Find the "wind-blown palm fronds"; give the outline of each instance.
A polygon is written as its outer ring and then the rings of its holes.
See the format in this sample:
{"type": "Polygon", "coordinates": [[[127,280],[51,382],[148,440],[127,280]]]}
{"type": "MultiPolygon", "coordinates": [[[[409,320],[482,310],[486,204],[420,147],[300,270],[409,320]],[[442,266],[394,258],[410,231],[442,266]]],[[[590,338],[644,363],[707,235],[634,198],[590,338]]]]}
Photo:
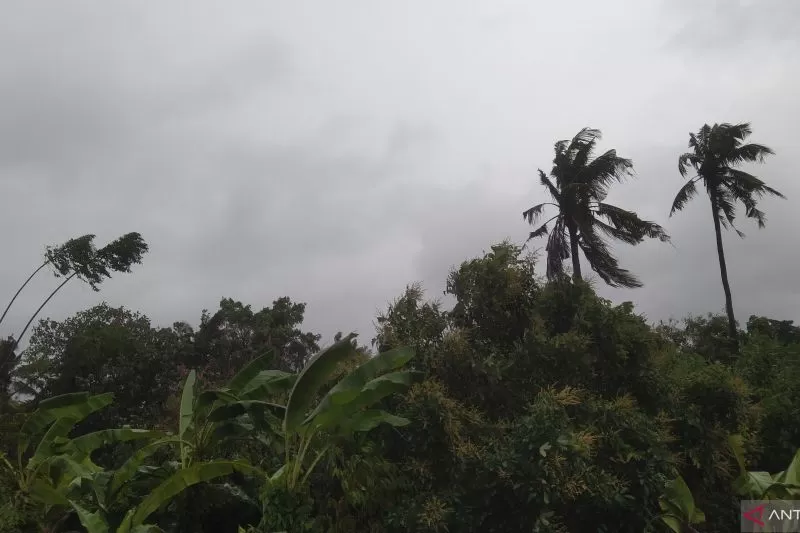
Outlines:
{"type": "Polygon", "coordinates": [[[670,212],[670,216],[684,208],[697,193],[696,183],[702,182],[710,199],[723,287],[725,294],[730,336],[735,339],[737,332],[720,228],[734,229],[741,238],[745,235],[734,226],[736,201],[744,204],[746,217],[756,219],[759,228],[764,228],[766,219],[765,213],[757,208],[757,200],[766,195],[784,197],[780,192],[768,186],[756,176],[735,168],[742,163],[763,163],[766,156],[774,153],[770,148],[756,143],[744,144],[745,139],[752,133],[749,123],[735,124],[722,123],[711,126],[706,124],[696,133],[690,133],[689,147],[693,150],[680,156],[678,166],[681,176],[687,177],[691,168],[697,173],[677,193],[670,212]]]}
{"type": "Polygon", "coordinates": [[[619,157],[613,149],[593,158],[594,149],[601,136],[600,130],[584,128],[571,140],[564,140],[554,143],[555,155],[550,176],[539,170],[540,181],[554,201],[538,204],[523,212],[523,218],[531,225],[537,224],[548,206],[556,207],[557,213],[530,233],[528,240],[548,235],[546,249],[548,278],[553,279],[563,275],[563,261],[572,258],[574,280],[582,279],[579,253],[580,249],[594,271],[610,286],[641,287],[641,282],[627,270],[620,267],[605,241],[606,237],[637,245],[646,238],[654,238],[665,242],[670,240],[663,228],[654,222],[643,220],[635,213],[604,202],[611,184],[622,181],[633,173],[631,160],[619,157]]]}

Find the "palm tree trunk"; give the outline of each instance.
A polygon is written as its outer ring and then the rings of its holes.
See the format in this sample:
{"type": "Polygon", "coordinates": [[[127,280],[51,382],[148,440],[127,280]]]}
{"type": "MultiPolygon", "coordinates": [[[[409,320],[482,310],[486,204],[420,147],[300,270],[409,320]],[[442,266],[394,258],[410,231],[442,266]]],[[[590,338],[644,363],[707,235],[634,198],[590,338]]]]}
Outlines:
{"type": "Polygon", "coordinates": [[[77,272],[72,272],[74,273],[69,276],[54,290],[50,294],[39,307],[31,317],[23,329],[19,336],[16,337],[15,341],[15,345],[18,344],[34,320],[45,306],[60,289],[68,282],[77,275],[77,272]]]}
{"type": "Polygon", "coordinates": [[[570,225],[568,228],[570,241],[571,255],[573,270],[573,281],[582,281],[581,267],[580,262],[578,240],[577,231],[574,226],[570,225]]]}
{"type": "Polygon", "coordinates": [[[718,212],[718,205],[716,197],[712,193],[711,197],[712,211],[714,222],[717,250],[720,266],[720,271],[726,302],[726,311],[729,324],[729,336],[734,341],[737,337],[736,322],[734,316],[731,291],[728,279],[727,269],[724,254],[721,231],[721,227],[718,212]]]}
{"type": "Polygon", "coordinates": [[[37,268],[21,286],[17,291],[8,304],[3,313],[0,317],[0,324],[4,320],[10,308],[13,304],[21,292],[39,271],[43,269],[50,261],[46,261],[37,268]]]}

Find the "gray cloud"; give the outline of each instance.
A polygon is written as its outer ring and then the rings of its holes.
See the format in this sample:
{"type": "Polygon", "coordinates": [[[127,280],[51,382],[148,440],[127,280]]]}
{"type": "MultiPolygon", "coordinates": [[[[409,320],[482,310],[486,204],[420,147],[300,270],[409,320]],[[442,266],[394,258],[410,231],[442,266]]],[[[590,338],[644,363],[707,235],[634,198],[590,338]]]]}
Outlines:
{"type": "Polygon", "coordinates": [[[679,0],[664,3],[669,11],[674,11],[681,29],[670,39],[670,44],[708,53],[712,53],[723,58],[746,53],[758,54],[762,60],[768,60],[777,53],[793,51],[800,42],[797,27],[800,22],[800,5],[790,0],[765,0],[761,1],[745,0],[679,0]]]}
{"type": "MultiPolygon", "coordinates": [[[[553,142],[589,124],[605,131],[603,145],[635,160],[639,178],[616,188],[610,199],[668,227],[675,245],[618,246],[621,261],[646,281],[643,290],[600,292],[615,300],[632,299],[652,320],[722,309],[722,296],[707,205],[701,197],[685,212],[667,219],[669,205],[681,182],[675,164],[689,134],[704,122],[753,120],[756,140],[774,147],[779,155],[758,171],[791,200],[765,202],[770,224],[761,232],[744,223],[747,239],[725,236],[735,300],[741,320],[752,312],[797,319],[792,267],[797,260],[793,203],[800,195],[792,170],[796,153],[791,128],[800,114],[795,95],[800,86],[789,21],[798,19],[793,0],[770,0],[769,10],[741,2],[723,10],[713,3],[606,2],[543,6],[512,0],[466,5],[452,1],[387,3],[350,0],[335,3],[241,2],[232,7],[213,2],[134,4],[63,3],[43,9],[27,3],[9,8],[0,24],[0,200],[6,253],[0,265],[0,294],[10,294],[34,266],[44,246],[82,233],[95,232],[101,242],[127,231],[142,231],[152,250],[134,274],[110,280],[99,295],[75,283],[48,306],[49,315],[60,318],[103,299],[144,311],[159,323],[198,319],[201,308],[213,309],[223,295],[262,307],[283,294],[308,303],[308,326],[327,335],[354,328],[369,339],[373,315],[412,281],[423,280],[431,296],[440,295],[450,267],[507,237],[521,243],[528,233],[519,213],[544,197],[535,177],[536,167],[549,168],[553,142]]],[[[19,326],[55,281],[43,276],[21,300],[8,326],[19,326]]]]}

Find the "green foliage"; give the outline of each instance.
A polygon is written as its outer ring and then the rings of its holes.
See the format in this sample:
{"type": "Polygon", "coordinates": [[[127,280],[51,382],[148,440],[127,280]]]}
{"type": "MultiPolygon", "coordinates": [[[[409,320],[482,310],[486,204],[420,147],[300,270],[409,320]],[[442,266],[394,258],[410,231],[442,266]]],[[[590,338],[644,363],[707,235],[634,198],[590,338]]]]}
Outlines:
{"type": "Polygon", "coordinates": [[[739,466],[740,473],[734,482],[734,489],[736,493],[749,499],[756,499],[765,500],[769,499],[792,500],[800,499],[800,449],[797,450],[789,466],[784,470],[772,475],[765,471],[748,471],[745,465],[745,455],[743,447],[743,439],[741,435],[730,435],[729,440],[730,446],[739,466]]]}
{"type": "Polygon", "coordinates": [[[35,508],[38,514],[36,521],[40,527],[47,528],[60,523],[68,516],[71,505],[70,500],[79,492],[84,482],[92,483],[103,470],[91,461],[91,453],[102,447],[121,442],[152,438],[160,435],[156,432],[127,429],[106,430],[69,439],[69,435],[75,426],[89,415],[108,406],[112,401],[112,394],[96,395],[92,396],[87,393],[73,393],[44,400],[27,418],[19,430],[16,466],[4,458],[0,467],[5,467],[6,480],[13,479],[14,489],[14,505],[9,514],[23,515],[26,509],[35,508]]]}
{"type": "Polygon", "coordinates": [[[139,233],[132,232],[121,236],[100,249],[96,249],[93,244],[95,235],[86,235],[70,240],[59,246],[47,247],[45,255],[46,262],[51,264],[57,276],[67,276],[73,274],[90,285],[93,290],[98,291],[98,285],[106,278],[110,278],[110,271],[121,272],[130,272],[131,266],[140,263],[143,256],[148,250],[148,246],[139,233]]]}
{"type": "Polygon", "coordinates": [[[321,387],[330,380],[340,363],[358,356],[353,341],[355,334],[350,334],[312,358],[298,377],[288,398],[282,424],[285,439],[286,461],[285,486],[290,491],[295,491],[306,481],[316,465],[329,450],[329,446],[323,446],[303,474],[306,457],[317,435],[323,433],[332,436],[344,436],[373,429],[382,423],[397,427],[409,424],[408,420],[372,407],[388,396],[405,391],[412,382],[413,376],[411,372],[396,371],[415,355],[411,349],[398,349],[384,352],[364,362],[344,377],[328,391],[315,408],[307,414],[321,387]]]}
{"type": "Polygon", "coordinates": [[[671,530],[677,533],[682,533],[686,531],[693,531],[692,525],[701,523],[705,521],[705,516],[703,512],[696,508],[693,496],[689,488],[686,484],[682,477],[678,476],[677,478],[668,483],[664,493],[659,501],[663,513],[661,517],[671,530]]]}
{"type": "Polygon", "coordinates": [[[299,372],[311,356],[319,349],[318,344],[320,336],[300,329],[305,310],[305,303],[293,303],[287,296],[274,301],[271,307],[266,307],[256,312],[249,306],[228,298],[221,299],[219,310],[213,314],[203,311],[198,332],[192,334],[194,347],[184,364],[200,369],[207,384],[217,387],[228,380],[238,369],[263,353],[272,352],[275,358],[270,362],[273,368],[290,372],[299,372]]]}
{"type": "Polygon", "coordinates": [[[752,316],[736,346],[729,342],[726,317],[707,316],[651,327],[629,301],[617,304],[598,296],[587,283],[560,278],[547,282],[535,276],[536,257],[507,241],[451,270],[445,293],[455,301],[451,310],[438,301],[426,301],[420,284],[411,285],[377,318],[376,355],[355,344],[355,335],[337,335],[335,342],[311,357],[318,336],[301,332],[303,306],[282,298],[260,312],[228,299],[212,317],[205,312],[198,332],[182,322],[159,330],[141,315],[101,305],[62,322],[42,322],[34,335],[20,375],[34,395],[28,404],[11,402],[0,416],[4,445],[14,441],[19,449],[0,456],[0,531],[170,532],[330,533],[461,532],[728,532],[739,526],[738,497],[793,498],[800,494],[800,432],[793,416],[800,408],[800,330],[790,322],[752,316]]]}
{"type": "MultiPolygon", "coordinates": [[[[758,462],[764,470],[777,471],[790,461],[800,444],[800,428],[796,422],[796,414],[800,408],[800,367],[797,363],[800,358],[800,342],[793,342],[790,337],[791,333],[758,329],[751,318],[747,336],[735,364],[736,371],[749,383],[753,392],[753,398],[759,407],[761,416],[761,437],[759,441],[758,462]]],[[[763,325],[770,324],[764,317],[761,321],[763,325]]]]}
{"type": "MultiPolygon", "coordinates": [[[[159,529],[147,523],[150,518],[169,524],[158,512],[171,504],[185,509],[187,495],[208,486],[244,500],[251,499],[230,484],[209,484],[236,474],[255,479],[261,484],[260,527],[273,532],[272,526],[290,523],[293,529],[316,522],[308,518],[307,479],[330,448],[330,444],[319,445],[312,463],[304,461],[317,433],[344,439],[356,432],[367,432],[383,423],[398,427],[409,421],[373,407],[377,402],[410,386],[412,374],[398,370],[413,357],[413,350],[399,349],[377,355],[344,374],[312,410],[311,405],[324,383],[339,372],[337,363],[359,356],[349,336],[314,357],[296,379],[286,373],[266,368],[272,357],[269,353],[251,362],[232,377],[224,388],[197,392],[196,372],[191,370],[183,386],[177,436],[165,436],[159,432],[127,428],[102,430],[73,437],[68,436],[80,421],[111,404],[111,394],[73,393],[43,400],[21,426],[16,467],[3,457],[0,489],[23,496],[9,499],[8,528],[27,523],[26,509],[34,505],[37,523],[56,528],[73,517],[90,533],[127,533],[159,529]],[[286,461],[272,476],[245,460],[204,459],[234,438],[263,442],[283,436],[286,461]],[[148,441],[117,468],[107,470],[92,461],[92,454],[103,447],[136,440],[148,441]],[[181,461],[152,466],[145,464],[161,450],[177,444],[181,461]],[[270,394],[289,394],[286,406],[265,401],[270,394]],[[280,512],[273,513],[276,500],[282,502],[280,512]],[[290,500],[301,504],[286,508],[290,500]]],[[[172,525],[181,526],[186,520],[180,519],[172,525]]]]}
{"type": "Polygon", "coordinates": [[[191,486],[211,481],[221,477],[230,475],[235,472],[256,473],[255,469],[245,462],[217,461],[198,463],[186,468],[180,469],[150,492],[135,508],[130,510],[116,533],[128,533],[143,525],[146,519],[160,507],[191,486]]]}
{"type": "Polygon", "coordinates": [[[186,349],[186,342],[170,328],[154,328],[147,317],[123,308],[114,308],[103,303],[60,322],[51,320],[43,321],[35,328],[28,347],[23,354],[23,365],[17,370],[18,379],[25,384],[25,390],[37,400],[78,390],[99,394],[113,391],[116,403],[86,425],[86,430],[125,425],[144,426],[161,422],[165,407],[178,379],[177,361],[186,349]]]}
{"type": "Polygon", "coordinates": [[[678,461],[670,447],[674,423],[666,411],[674,406],[672,384],[659,377],[661,340],[627,304],[616,306],[598,297],[585,284],[557,283],[542,285],[532,276],[533,258],[522,258],[520,249],[502,244],[483,257],[466,262],[451,274],[449,288],[457,300],[453,312],[440,315],[417,294],[408,294],[394,303],[405,311],[401,314],[391,307],[385,314],[378,340],[425,342],[426,353],[415,365],[431,378],[413,387],[398,412],[415,421],[401,436],[387,435],[389,456],[401,464],[404,507],[393,510],[383,521],[390,531],[420,530],[495,531],[579,531],[584,523],[596,524],[599,531],[654,531],[659,522],[658,499],[667,480],[673,478],[678,461]],[[443,334],[428,326],[441,320],[446,322],[443,334]],[[419,333],[402,328],[418,323],[419,333]],[[408,331],[409,338],[397,338],[397,331],[408,331]]]}

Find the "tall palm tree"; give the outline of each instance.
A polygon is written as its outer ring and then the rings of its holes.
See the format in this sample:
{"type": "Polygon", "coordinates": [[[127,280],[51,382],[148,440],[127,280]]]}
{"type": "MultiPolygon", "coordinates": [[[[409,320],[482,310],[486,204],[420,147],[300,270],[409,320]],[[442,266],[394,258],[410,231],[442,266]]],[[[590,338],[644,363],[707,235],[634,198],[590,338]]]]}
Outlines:
{"type": "Polygon", "coordinates": [[[756,220],[760,229],[765,226],[765,213],[756,208],[756,200],[767,194],[785,198],[780,192],[767,186],[763,181],[749,173],[733,168],[741,163],[752,162],[763,163],[766,156],[774,153],[769,147],[752,143],[744,144],[745,139],[752,133],[749,123],[735,124],[722,123],[711,126],[706,124],[695,134],[691,132],[688,145],[693,151],[685,153],[679,157],[679,172],[686,179],[691,166],[697,173],[677,192],[669,216],[682,209],[697,192],[696,183],[702,180],[710,200],[716,238],[716,243],[728,319],[729,334],[732,339],[738,337],[722,241],[721,228],[733,228],[741,238],[745,235],[733,225],[735,215],[735,204],[738,200],[744,205],[746,216],[756,220]]]}
{"type": "Polygon", "coordinates": [[[656,238],[664,242],[669,241],[669,237],[660,225],[640,219],[637,214],[604,202],[612,182],[621,181],[634,173],[631,160],[618,157],[614,149],[592,158],[596,144],[601,138],[601,131],[584,127],[572,140],[562,140],[555,143],[555,156],[550,176],[539,170],[540,181],[554,201],[539,204],[523,212],[523,217],[530,225],[535,225],[547,207],[552,205],[559,211],[530,234],[528,240],[550,233],[546,246],[547,258],[547,277],[552,279],[563,274],[563,261],[571,257],[574,280],[582,280],[579,250],[582,250],[592,269],[608,284],[615,287],[641,287],[641,283],[632,273],[620,267],[603,238],[608,237],[630,244],[638,244],[646,238],[656,238]],[[554,221],[552,232],[547,226],[554,221]]]}

